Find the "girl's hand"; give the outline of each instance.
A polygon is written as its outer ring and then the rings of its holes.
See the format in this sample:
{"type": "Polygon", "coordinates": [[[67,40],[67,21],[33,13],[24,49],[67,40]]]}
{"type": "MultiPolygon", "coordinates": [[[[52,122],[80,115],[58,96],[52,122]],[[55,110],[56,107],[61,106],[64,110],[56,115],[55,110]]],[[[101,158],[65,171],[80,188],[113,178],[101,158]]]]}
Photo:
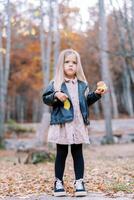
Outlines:
{"type": "Polygon", "coordinates": [[[101,95],[106,93],[108,90],[107,86],[106,86],[105,82],[101,81],[100,80],[97,84],[97,88],[95,92],[95,93],[100,94],[101,94],[101,95]]]}
{"type": "Polygon", "coordinates": [[[57,97],[60,101],[64,102],[68,97],[65,93],[58,91],[55,93],[55,97],[57,97]]]}

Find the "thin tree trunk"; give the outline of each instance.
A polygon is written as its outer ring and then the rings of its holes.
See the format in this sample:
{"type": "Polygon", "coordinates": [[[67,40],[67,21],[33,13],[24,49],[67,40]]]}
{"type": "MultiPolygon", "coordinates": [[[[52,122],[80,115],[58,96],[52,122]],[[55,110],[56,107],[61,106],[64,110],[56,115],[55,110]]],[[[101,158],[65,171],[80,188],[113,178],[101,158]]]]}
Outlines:
{"type": "MultiPolygon", "coordinates": [[[[5,115],[6,103],[7,91],[8,81],[10,65],[10,50],[11,38],[10,21],[11,12],[10,9],[10,1],[8,0],[6,6],[7,21],[6,34],[6,46],[5,63],[4,61],[5,65],[4,67],[3,63],[2,48],[2,21],[1,21],[0,22],[0,143],[1,143],[4,137],[4,129],[5,115]]],[[[2,15],[1,14],[0,19],[1,20],[3,20],[1,19],[2,15]]]]}
{"type": "Polygon", "coordinates": [[[5,84],[5,96],[7,95],[8,79],[9,79],[10,63],[10,56],[11,40],[11,25],[10,20],[11,16],[10,18],[11,15],[10,4],[9,0],[8,0],[7,5],[7,16],[8,14],[7,23],[6,35],[7,34],[6,49],[5,64],[5,82],[4,80],[5,84]]]}
{"type": "Polygon", "coordinates": [[[23,98],[24,110],[24,121],[27,121],[28,120],[27,116],[28,106],[28,101],[26,97],[23,98]]]}
{"type": "MultiPolygon", "coordinates": [[[[44,1],[40,0],[40,37],[41,53],[41,62],[43,74],[43,87],[45,88],[47,85],[48,81],[45,81],[48,79],[47,74],[47,62],[46,53],[47,55],[46,48],[46,37],[44,27],[44,16],[45,14],[43,10],[43,2],[44,1]]],[[[48,112],[48,107],[45,105],[43,105],[43,112],[48,112]]]]}
{"type": "Polygon", "coordinates": [[[48,1],[49,3],[49,30],[47,40],[47,49],[46,56],[47,54],[46,61],[46,73],[45,82],[46,86],[48,85],[50,77],[50,69],[51,65],[50,67],[51,61],[51,56],[52,40],[52,36],[53,20],[53,14],[52,5],[52,1],[48,1]]]}
{"type": "Polygon", "coordinates": [[[32,117],[32,121],[33,123],[37,122],[38,118],[38,109],[39,105],[38,104],[38,100],[36,99],[34,99],[33,103],[33,105],[32,114],[33,112],[32,117]]]}
{"type": "Polygon", "coordinates": [[[46,87],[45,83],[45,79],[46,75],[45,77],[46,68],[46,64],[45,53],[46,55],[45,49],[46,51],[45,46],[45,38],[46,40],[45,36],[44,27],[44,22],[43,18],[44,14],[43,9],[42,0],[40,0],[40,38],[41,52],[41,62],[43,74],[43,81],[44,85],[42,86],[46,87]]]}
{"type": "Polygon", "coordinates": [[[126,63],[124,63],[124,67],[125,69],[123,71],[123,91],[125,102],[125,106],[129,115],[132,117],[133,117],[133,105],[131,91],[131,85],[130,78],[126,65],[126,63]]]}
{"type": "Polygon", "coordinates": [[[55,0],[54,15],[54,33],[53,37],[54,47],[54,73],[55,75],[56,66],[59,53],[60,49],[60,40],[59,25],[58,27],[59,23],[59,7],[58,0],[55,0]]]}
{"type": "Polygon", "coordinates": [[[9,121],[11,118],[11,96],[8,96],[7,100],[7,104],[6,115],[6,121],[9,121]]]}
{"type": "MultiPolygon", "coordinates": [[[[125,45],[125,30],[124,30],[127,26],[126,20],[124,24],[123,18],[124,18],[120,8],[119,7],[119,12],[120,16],[118,17],[117,17],[115,9],[114,12],[114,17],[117,24],[117,28],[119,35],[120,46],[122,51],[122,55],[124,59],[123,68],[123,73],[124,81],[126,84],[125,89],[123,86],[123,89],[126,95],[124,96],[126,109],[127,110],[129,115],[132,117],[134,116],[133,105],[132,97],[131,92],[130,80],[128,80],[132,77],[128,75],[130,71],[129,69],[130,67],[127,56],[127,51],[125,45]],[[129,102],[128,100],[129,97],[129,102]]],[[[131,41],[130,32],[131,31],[127,30],[128,31],[128,35],[131,49],[132,51],[133,47],[131,41]]],[[[111,0],[110,0],[112,7],[113,5],[111,0]]]]}
{"type": "Polygon", "coordinates": [[[4,99],[4,72],[3,59],[3,55],[2,48],[3,50],[2,41],[2,24],[1,15],[0,18],[0,145],[4,136],[4,118],[5,114],[4,113],[5,111],[4,106],[5,108],[4,99]]]}
{"type": "Polygon", "coordinates": [[[11,111],[11,115],[14,120],[16,119],[16,109],[15,105],[16,107],[15,100],[15,96],[12,96],[11,101],[11,106],[12,110],[11,111]]]}
{"type": "MultiPolygon", "coordinates": [[[[112,113],[114,118],[118,118],[119,114],[118,109],[117,100],[114,87],[110,72],[110,69],[108,73],[109,73],[109,84],[110,92],[112,103],[111,107],[112,105],[112,113]]],[[[107,27],[106,28],[107,30],[107,27]]],[[[104,49],[103,50],[104,52],[104,49]]]]}
{"type": "Polygon", "coordinates": [[[20,112],[21,112],[20,109],[20,105],[21,107],[20,102],[20,98],[21,100],[20,95],[17,95],[16,98],[16,105],[15,103],[16,109],[15,108],[16,112],[17,121],[20,122],[21,121],[20,112]]]}
{"type": "Polygon", "coordinates": [[[24,109],[25,105],[22,97],[21,95],[20,102],[20,122],[23,123],[24,123],[24,109]]]}
{"type": "MultiPolygon", "coordinates": [[[[104,80],[108,86],[109,88],[110,86],[110,82],[109,84],[110,76],[108,65],[108,54],[105,52],[108,50],[107,39],[107,29],[106,20],[104,4],[104,0],[99,0],[99,17],[100,21],[99,34],[100,50],[101,62],[101,72],[102,80],[104,80]],[[103,51],[104,50],[106,51],[103,51]]],[[[111,116],[111,105],[110,94],[108,93],[104,95],[103,100],[103,109],[105,121],[106,131],[106,137],[107,143],[113,143],[112,129],[111,116]]]]}
{"type": "MultiPolygon", "coordinates": [[[[49,82],[50,76],[50,63],[51,55],[52,31],[52,10],[51,1],[47,1],[49,5],[49,30],[47,44],[47,48],[45,48],[45,41],[43,17],[43,5],[41,0],[40,1],[41,15],[40,32],[41,51],[41,55],[42,63],[43,74],[44,88],[46,88],[49,82]]],[[[43,104],[44,108],[43,111],[43,115],[41,121],[41,122],[38,129],[36,133],[38,143],[39,141],[41,145],[45,142],[42,140],[46,137],[48,126],[49,128],[50,119],[50,115],[48,106],[47,106],[43,104]]]]}
{"type": "Polygon", "coordinates": [[[100,118],[100,111],[99,106],[99,102],[95,102],[97,103],[93,104],[94,114],[95,112],[95,118],[98,119],[100,118]]]}
{"type": "MultiPolygon", "coordinates": [[[[132,6],[131,5],[132,11],[131,9],[132,21],[132,28],[131,26],[132,30],[132,38],[134,38],[134,0],[131,0],[132,6]]],[[[133,43],[133,47],[134,45],[134,39],[132,39],[133,43]]]]}
{"type": "MultiPolygon", "coordinates": [[[[131,84],[130,78],[131,78],[129,74],[129,69],[130,67],[129,62],[127,56],[127,51],[125,47],[125,32],[123,25],[124,25],[126,29],[127,25],[128,24],[123,24],[122,19],[123,15],[122,17],[121,12],[120,10],[120,16],[119,20],[120,22],[120,26],[122,26],[123,27],[120,31],[120,42],[122,50],[124,54],[124,59],[123,68],[124,68],[123,72],[124,82],[127,84],[125,85],[124,85],[123,89],[125,94],[124,99],[125,97],[125,105],[128,113],[132,118],[134,115],[133,103],[132,98],[131,91],[131,87],[130,82],[131,84]]],[[[128,31],[128,35],[131,49],[133,52],[133,47],[131,41],[130,37],[131,38],[129,30],[128,31]]]]}

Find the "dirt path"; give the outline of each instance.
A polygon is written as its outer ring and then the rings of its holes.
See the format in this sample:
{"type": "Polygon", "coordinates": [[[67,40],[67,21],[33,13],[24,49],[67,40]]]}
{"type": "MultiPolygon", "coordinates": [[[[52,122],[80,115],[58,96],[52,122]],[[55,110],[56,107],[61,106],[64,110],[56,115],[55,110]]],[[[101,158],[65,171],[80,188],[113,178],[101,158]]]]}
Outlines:
{"type": "Polygon", "coordinates": [[[89,193],[88,196],[84,197],[76,197],[78,198],[72,197],[58,197],[50,196],[43,194],[45,195],[38,195],[40,196],[33,195],[30,197],[31,196],[27,197],[13,197],[3,198],[6,200],[23,200],[21,199],[28,200],[130,200],[134,199],[134,196],[132,195],[127,195],[124,197],[113,197],[115,198],[110,197],[106,197],[105,194],[99,193],[89,193]]]}

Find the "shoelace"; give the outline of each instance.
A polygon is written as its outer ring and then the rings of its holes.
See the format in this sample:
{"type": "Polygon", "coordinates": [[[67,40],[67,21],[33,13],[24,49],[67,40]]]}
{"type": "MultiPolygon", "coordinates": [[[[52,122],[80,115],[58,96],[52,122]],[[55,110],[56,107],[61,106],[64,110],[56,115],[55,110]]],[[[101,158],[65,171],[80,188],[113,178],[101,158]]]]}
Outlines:
{"type": "Polygon", "coordinates": [[[75,186],[77,190],[81,190],[84,189],[83,186],[82,182],[83,184],[83,179],[80,179],[75,181],[75,186]]]}
{"type": "Polygon", "coordinates": [[[64,189],[63,185],[61,180],[57,179],[56,180],[56,189],[64,189]]]}

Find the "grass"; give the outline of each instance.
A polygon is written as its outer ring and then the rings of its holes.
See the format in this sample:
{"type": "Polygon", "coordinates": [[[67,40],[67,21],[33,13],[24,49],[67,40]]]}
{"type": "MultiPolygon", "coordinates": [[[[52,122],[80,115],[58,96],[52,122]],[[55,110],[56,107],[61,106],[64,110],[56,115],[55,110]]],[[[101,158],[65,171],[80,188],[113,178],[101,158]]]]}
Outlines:
{"type": "Polygon", "coordinates": [[[7,131],[11,132],[12,134],[13,132],[17,134],[26,133],[33,133],[36,131],[32,128],[28,128],[24,127],[16,122],[16,121],[10,119],[7,123],[7,131]]]}
{"type": "Polygon", "coordinates": [[[5,146],[3,142],[1,140],[0,143],[0,150],[4,150],[5,148],[5,146]]]}
{"type": "Polygon", "coordinates": [[[134,191],[132,190],[134,186],[134,183],[132,182],[128,184],[124,183],[111,183],[107,188],[108,190],[112,190],[116,193],[120,191],[123,191],[125,193],[131,193],[134,191]]]}

